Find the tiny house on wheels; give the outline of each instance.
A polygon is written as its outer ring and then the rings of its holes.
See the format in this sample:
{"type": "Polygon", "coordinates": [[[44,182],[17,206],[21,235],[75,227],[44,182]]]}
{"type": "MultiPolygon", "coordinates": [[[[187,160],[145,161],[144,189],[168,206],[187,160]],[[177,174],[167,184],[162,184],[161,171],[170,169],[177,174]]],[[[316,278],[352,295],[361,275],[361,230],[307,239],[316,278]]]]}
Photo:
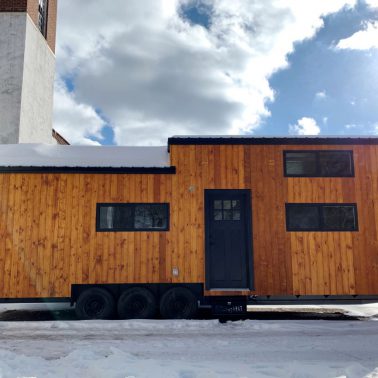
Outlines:
{"type": "Polygon", "coordinates": [[[85,319],[118,317],[125,318],[189,318],[194,316],[199,306],[210,306],[217,313],[244,312],[247,304],[260,302],[354,300],[365,301],[378,300],[378,138],[348,137],[261,138],[247,137],[171,137],[166,147],[96,147],[29,145],[0,145],[0,301],[72,301],[79,317],[85,319]]]}

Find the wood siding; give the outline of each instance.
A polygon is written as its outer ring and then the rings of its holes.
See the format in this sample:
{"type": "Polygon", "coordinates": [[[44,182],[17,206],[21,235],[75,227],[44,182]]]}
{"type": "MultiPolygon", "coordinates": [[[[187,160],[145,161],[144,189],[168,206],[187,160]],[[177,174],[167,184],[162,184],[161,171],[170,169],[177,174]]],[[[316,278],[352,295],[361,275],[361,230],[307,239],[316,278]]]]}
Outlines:
{"type": "MultiPolygon", "coordinates": [[[[177,174],[0,174],[0,298],[70,297],[71,284],[114,283],[204,282],[204,189],[252,189],[253,255],[255,291],[243,294],[270,295],[319,295],[378,294],[378,146],[294,146],[252,145],[181,146],[171,145],[171,165],[176,166],[177,174]],[[96,232],[96,205],[100,202],[170,202],[170,232],[96,232]],[[286,203],[357,203],[359,226],[359,232],[286,232],[285,207],[286,203]],[[345,149],[354,151],[355,178],[285,178],[283,174],[283,149],[345,149]],[[178,268],[179,276],[172,275],[172,268],[178,268]]],[[[209,295],[223,294],[209,291],[209,295]]]]}

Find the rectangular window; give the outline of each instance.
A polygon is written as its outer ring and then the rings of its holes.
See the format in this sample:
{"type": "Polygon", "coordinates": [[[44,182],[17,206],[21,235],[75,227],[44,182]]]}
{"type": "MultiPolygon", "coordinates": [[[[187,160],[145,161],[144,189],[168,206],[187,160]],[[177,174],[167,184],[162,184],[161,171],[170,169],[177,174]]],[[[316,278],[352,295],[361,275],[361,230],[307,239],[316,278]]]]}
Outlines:
{"type": "Polygon", "coordinates": [[[338,150],[338,151],[331,150],[313,151],[307,150],[309,151],[284,151],[284,174],[288,177],[354,177],[353,156],[353,151],[338,150]]]}
{"type": "Polygon", "coordinates": [[[169,228],[169,204],[165,203],[124,203],[120,204],[110,203],[104,203],[102,204],[97,204],[97,218],[96,223],[97,227],[97,231],[167,231],[169,228]]]}
{"type": "Polygon", "coordinates": [[[47,25],[48,5],[48,0],[39,0],[38,13],[38,25],[39,29],[44,37],[46,38],[47,34],[47,25]]]}
{"type": "Polygon", "coordinates": [[[286,204],[286,221],[287,231],[358,231],[357,212],[357,208],[356,204],[286,204]]]}

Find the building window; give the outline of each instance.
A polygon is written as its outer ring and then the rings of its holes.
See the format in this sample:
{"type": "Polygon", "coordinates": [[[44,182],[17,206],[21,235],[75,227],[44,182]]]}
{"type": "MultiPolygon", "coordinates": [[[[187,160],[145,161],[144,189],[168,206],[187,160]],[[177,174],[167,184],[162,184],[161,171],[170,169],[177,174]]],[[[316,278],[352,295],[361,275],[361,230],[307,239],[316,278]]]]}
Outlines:
{"type": "Polygon", "coordinates": [[[309,151],[284,151],[284,174],[288,177],[354,177],[353,156],[353,152],[351,151],[340,150],[336,151],[331,150],[313,151],[307,150],[309,151]]]}
{"type": "Polygon", "coordinates": [[[111,203],[104,203],[102,204],[97,204],[97,218],[96,223],[97,227],[97,231],[167,231],[169,228],[169,204],[165,203],[126,203],[119,204],[111,203]]]}
{"type": "Polygon", "coordinates": [[[356,204],[304,204],[286,204],[286,223],[287,231],[358,231],[357,212],[357,208],[356,204]]]}
{"type": "Polygon", "coordinates": [[[39,0],[38,15],[38,25],[39,29],[45,38],[46,38],[47,34],[47,26],[48,6],[48,0],[39,0]]]}

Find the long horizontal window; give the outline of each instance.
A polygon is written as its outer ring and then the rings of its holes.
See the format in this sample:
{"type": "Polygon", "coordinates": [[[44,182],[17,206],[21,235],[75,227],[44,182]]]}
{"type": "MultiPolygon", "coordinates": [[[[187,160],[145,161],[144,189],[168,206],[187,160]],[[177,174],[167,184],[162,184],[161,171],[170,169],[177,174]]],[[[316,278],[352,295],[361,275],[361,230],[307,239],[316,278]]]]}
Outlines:
{"type": "Polygon", "coordinates": [[[285,176],[292,177],[350,177],[354,176],[353,157],[353,152],[344,150],[324,150],[320,151],[284,151],[284,170],[285,176]]]}
{"type": "Polygon", "coordinates": [[[167,231],[169,228],[169,204],[165,203],[123,203],[119,204],[113,203],[101,203],[97,205],[97,218],[96,223],[97,227],[97,231],[167,231]]]}
{"type": "Polygon", "coordinates": [[[357,212],[357,208],[356,204],[286,204],[286,221],[287,231],[358,231],[357,212]]]}

